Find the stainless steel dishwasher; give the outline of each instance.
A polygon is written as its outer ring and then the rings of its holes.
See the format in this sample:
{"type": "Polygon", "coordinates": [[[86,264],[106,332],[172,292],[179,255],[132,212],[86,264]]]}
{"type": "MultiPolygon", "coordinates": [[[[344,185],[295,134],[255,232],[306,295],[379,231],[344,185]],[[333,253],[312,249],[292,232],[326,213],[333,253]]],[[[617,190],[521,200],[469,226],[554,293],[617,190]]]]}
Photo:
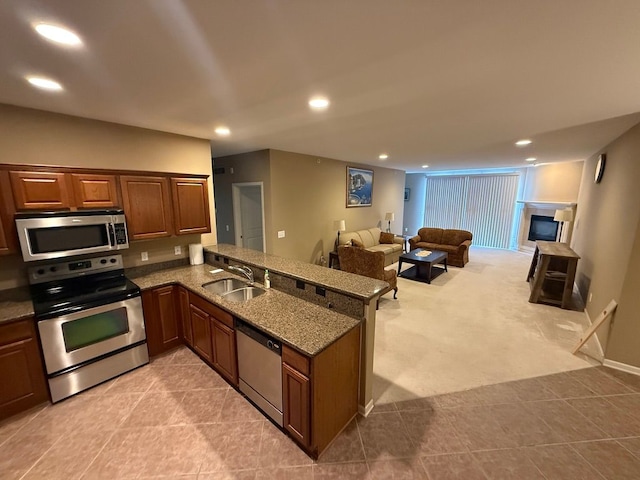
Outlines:
{"type": "Polygon", "coordinates": [[[266,414],[274,420],[278,425],[283,426],[282,400],[282,373],[281,350],[280,342],[244,322],[236,319],[236,333],[239,381],[239,389],[266,414]]]}

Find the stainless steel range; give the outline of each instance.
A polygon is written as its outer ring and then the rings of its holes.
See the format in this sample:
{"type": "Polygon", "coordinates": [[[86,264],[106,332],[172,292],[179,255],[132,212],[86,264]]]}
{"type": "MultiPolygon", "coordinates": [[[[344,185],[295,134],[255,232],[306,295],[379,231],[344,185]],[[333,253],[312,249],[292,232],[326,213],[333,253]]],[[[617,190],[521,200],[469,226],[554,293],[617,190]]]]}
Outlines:
{"type": "Polygon", "coordinates": [[[52,402],[56,402],[149,362],[144,321],[139,287],[125,277],[121,255],[108,255],[35,266],[28,270],[32,297],[39,334],[45,361],[52,402]]]}

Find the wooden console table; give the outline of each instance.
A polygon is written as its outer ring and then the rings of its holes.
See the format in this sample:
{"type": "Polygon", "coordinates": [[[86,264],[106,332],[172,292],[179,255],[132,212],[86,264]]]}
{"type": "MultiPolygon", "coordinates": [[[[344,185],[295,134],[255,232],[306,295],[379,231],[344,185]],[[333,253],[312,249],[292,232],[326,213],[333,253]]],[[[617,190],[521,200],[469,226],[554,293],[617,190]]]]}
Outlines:
{"type": "Polygon", "coordinates": [[[531,290],[529,302],[555,305],[565,309],[570,308],[577,263],[580,258],[566,243],[543,241],[536,241],[536,248],[527,277],[531,290]]]}

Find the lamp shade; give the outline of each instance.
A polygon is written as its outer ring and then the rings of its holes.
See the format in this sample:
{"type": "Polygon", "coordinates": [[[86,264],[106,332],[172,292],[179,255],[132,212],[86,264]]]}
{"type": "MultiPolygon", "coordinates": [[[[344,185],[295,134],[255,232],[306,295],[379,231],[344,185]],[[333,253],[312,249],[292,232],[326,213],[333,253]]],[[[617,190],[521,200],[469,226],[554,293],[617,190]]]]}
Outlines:
{"type": "Polygon", "coordinates": [[[394,215],[395,214],[391,212],[387,212],[385,216],[385,221],[393,221],[395,220],[394,215]]]}
{"type": "Polygon", "coordinates": [[[346,229],[346,227],[345,220],[335,220],[334,223],[334,230],[341,231],[345,231],[346,229]]]}
{"type": "Polygon", "coordinates": [[[564,209],[560,210],[556,210],[555,213],[554,217],[554,221],[560,221],[562,222],[573,221],[573,210],[571,209],[564,209]]]}

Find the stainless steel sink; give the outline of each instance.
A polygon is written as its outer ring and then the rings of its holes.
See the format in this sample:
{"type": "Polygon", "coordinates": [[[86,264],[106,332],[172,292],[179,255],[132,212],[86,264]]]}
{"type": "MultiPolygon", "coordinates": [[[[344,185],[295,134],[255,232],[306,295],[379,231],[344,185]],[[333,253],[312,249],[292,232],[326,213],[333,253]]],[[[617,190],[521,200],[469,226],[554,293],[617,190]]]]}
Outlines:
{"type": "Polygon", "coordinates": [[[261,288],[253,286],[245,286],[245,287],[234,290],[227,293],[223,295],[225,299],[233,302],[245,302],[251,299],[261,295],[265,293],[265,290],[261,288]]]}
{"type": "Polygon", "coordinates": [[[227,279],[218,280],[207,283],[202,285],[203,288],[209,292],[220,295],[236,290],[240,288],[247,287],[247,283],[242,280],[234,278],[225,278],[227,279]]]}

